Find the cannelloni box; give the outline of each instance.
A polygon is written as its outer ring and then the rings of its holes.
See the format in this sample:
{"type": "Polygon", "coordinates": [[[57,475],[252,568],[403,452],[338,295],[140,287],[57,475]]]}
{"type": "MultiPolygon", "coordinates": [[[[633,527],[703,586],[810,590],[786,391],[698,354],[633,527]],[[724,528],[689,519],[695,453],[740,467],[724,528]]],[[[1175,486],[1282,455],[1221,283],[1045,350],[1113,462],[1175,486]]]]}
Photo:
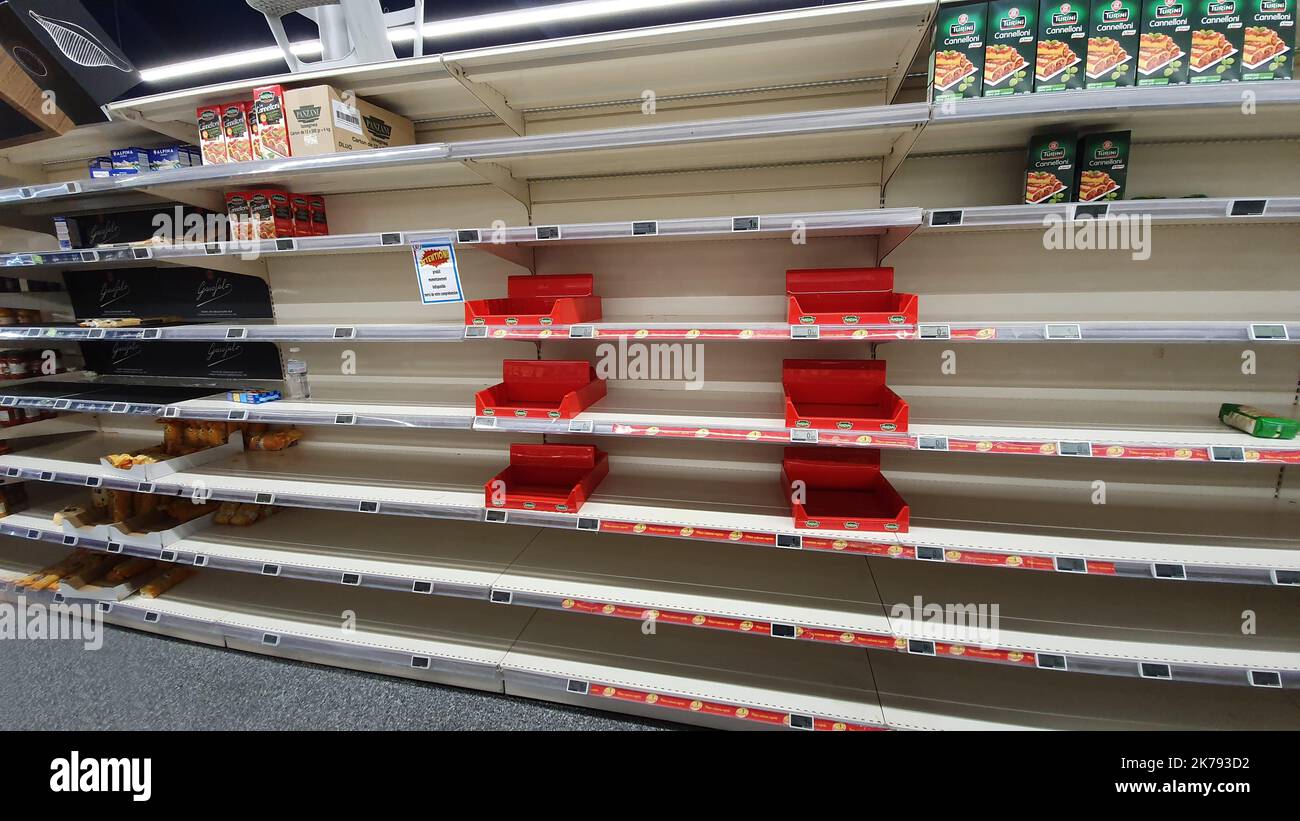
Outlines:
{"type": "Polygon", "coordinates": [[[1297,0],[1241,0],[1245,5],[1243,48],[1240,61],[1241,80],[1252,80],[1291,79],[1293,75],[1293,60],[1296,41],[1296,22],[1297,0]]]}
{"type": "Polygon", "coordinates": [[[1125,191],[1131,136],[1130,131],[1088,134],[1079,141],[1077,161],[1078,174],[1076,186],[1078,202],[1098,202],[1122,199],[1125,191]]]}
{"type": "Polygon", "coordinates": [[[1037,6],[1034,0],[1023,2],[1019,0],[993,0],[988,8],[983,85],[983,95],[987,97],[1029,93],[1033,90],[1032,71],[1036,53],[1036,21],[1037,6]]]}
{"type": "Polygon", "coordinates": [[[1193,14],[1192,46],[1190,56],[1189,83],[1199,84],[1235,81],[1240,78],[1240,61],[1243,45],[1246,0],[1192,0],[1193,14]]]}
{"type": "Polygon", "coordinates": [[[1075,0],[1071,2],[1057,2],[1053,0],[1041,0],[1038,9],[1037,46],[1034,77],[1034,92],[1048,92],[1080,89],[1084,87],[1083,64],[1086,56],[1090,5],[1088,0],[1075,0]]]}
{"type": "Polygon", "coordinates": [[[1144,4],[1140,38],[1137,85],[1144,86],[1182,84],[1187,82],[1192,36],[1190,0],[1143,0],[1144,4]]]}
{"type": "Polygon", "coordinates": [[[1085,75],[1085,88],[1107,88],[1133,86],[1136,82],[1141,10],[1138,0],[1096,0],[1091,8],[1085,75]]]}
{"type": "Polygon", "coordinates": [[[1075,180],[1075,165],[1076,139],[1073,133],[1049,133],[1032,137],[1029,144],[1026,172],[1024,201],[1029,204],[1069,202],[1073,199],[1073,188],[1075,180]]]}
{"type": "Polygon", "coordinates": [[[985,33],[988,9],[988,3],[941,4],[937,13],[933,48],[930,60],[930,73],[932,81],[932,101],[940,101],[978,97],[982,95],[985,46],[985,33]]]}

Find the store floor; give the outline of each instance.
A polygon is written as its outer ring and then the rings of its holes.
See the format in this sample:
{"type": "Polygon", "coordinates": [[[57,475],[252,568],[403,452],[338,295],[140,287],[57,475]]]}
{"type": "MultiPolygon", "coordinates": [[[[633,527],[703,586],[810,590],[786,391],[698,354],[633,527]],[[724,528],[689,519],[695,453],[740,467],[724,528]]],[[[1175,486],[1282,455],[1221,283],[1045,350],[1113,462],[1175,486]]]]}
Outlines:
{"type": "Polygon", "coordinates": [[[87,652],[78,641],[0,640],[0,730],[274,730],[632,730],[669,729],[673,726],[506,696],[284,660],[151,635],[107,626],[102,648],[87,652]]]}

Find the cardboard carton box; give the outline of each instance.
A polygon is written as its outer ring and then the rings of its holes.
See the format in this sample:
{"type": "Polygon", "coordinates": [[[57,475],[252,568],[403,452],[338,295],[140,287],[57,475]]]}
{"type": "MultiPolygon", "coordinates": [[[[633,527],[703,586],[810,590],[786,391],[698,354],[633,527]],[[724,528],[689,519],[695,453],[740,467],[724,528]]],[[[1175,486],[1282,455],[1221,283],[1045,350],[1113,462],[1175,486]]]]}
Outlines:
{"type": "Polygon", "coordinates": [[[292,156],[305,156],[415,144],[414,127],[410,120],[362,100],[348,101],[338,90],[326,85],[284,91],[284,101],[292,156]]]}
{"type": "Polygon", "coordinates": [[[1130,131],[1088,134],[1080,140],[1077,161],[1078,175],[1076,185],[1078,202],[1096,202],[1123,199],[1125,190],[1131,137],[1130,131]]]}
{"type": "Polygon", "coordinates": [[[1240,62],[1242,80],[1254,81],[1258,80],[1291,79],[1293,75],[1293,59],[1296,40],[1296,23],[1297,0],[1245,0],[1246,10],[1243,43],[1243,51],[1240,62]]]}
{"type": "Polygon", "coordinates": [[[1052,133],[1031,137],[1026,168],[1025,192],[1024,201],[1029,204],[1069,202],[1073,199],[1073,188],[1075,180],[1075,163],[1076,141],[1073,134],[1052,133]]]}
{"type": "Polygon", "coordinates": [[[985,55],[983,74],[983,96],[989,97],[1033,92],[1033,80],[1030,75],[1036,56],[1036,24],[1037,4],[1032,0],[1025,2],[1018,0],[993,0],[988,7],[985,55]]]}
{"type": "Polygon", "coordinates": [[[978,97],[982,95],[985,46],[985,34],[988,4],[980,3],[941,4],[937,13],[933,48],[930,60],[930,70],[933,102],[978,97]]]}
{"type": "Polygon", "coordinates": [[[1083,89],[1084,85],[1084,62],[1086,55],[1090,8],[1089,0],[1071,0],[1065,3],[1054,0],[1040,0],[1038,12],[1038,38],[1034,76],[1034,92],[1048,92],[1083,89]]]}
{"type": "Polygon", "coordinates": [[[1141,8],[1138,0],[1095,0],[1091,8],[1085,79],[1085,88],[1107,88],[1132,86],[1136,83],[1141,8]]]}
{"type": "Polygon", "coordinates": [[[1140,39],[1137,86],[1184,84],[1188,81],[1188,67],[1191,49],[1192,29],[1190,22],[1191,0],[1144,0],[1140,39]]]}
{"type": "Polygon", "coordinates": [[[1192,24],[1192,44],[1189,63],[1189,82],[1193,84],[1231,82],[1240,79],[1240,60],[1243,47],[1246,0],[1192,0],[1193,9],[1192,24]]]}

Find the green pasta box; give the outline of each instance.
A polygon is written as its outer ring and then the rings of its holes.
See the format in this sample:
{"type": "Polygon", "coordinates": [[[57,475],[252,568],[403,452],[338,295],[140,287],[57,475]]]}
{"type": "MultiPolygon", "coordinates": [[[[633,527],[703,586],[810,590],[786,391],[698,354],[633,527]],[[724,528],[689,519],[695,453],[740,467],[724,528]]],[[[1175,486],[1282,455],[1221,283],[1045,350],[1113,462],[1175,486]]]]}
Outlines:
{"type": "Polygon", "coordinates": [[[1136,80],[1141,10],[1138,0],[1095,0],[1091,9],[1085,73],[1085,88],[1109,88],[1133,86],[1136,80]]]}
{"type": "Polygon", "coordinates": [[[1029,145],[1024,192],[1024,202],[1030,204],[1068,202],[1072,200],[1073,186],[1075,178],[1075,163],[1076,141],[1073,134],[1045,134],[1031,137],[1029,145]]]}
{"type": "Polygon", "coordinates": [[[1088,0],[1077,2],[1056,2],[1041,0],[1039,7],[1038,33],[1034,77],[1034,92],[1049,92],[1084,88],[1084,76],[1081,65],[1086,55],[1090,5],[1088,0]]]}
{"type": "Polygon", "coordinates": [[[1239,62],[1243,44],[1246,0],[1192,0],[1192,43],[1190,55],[1189,84],[1203,84],[1237,81],[1240,76],[1239,62]]]}
{"type": "Polygon", "coordinates": [[[1077,159],[1078,175],[1076,185],[1077,201],[1082,202],[1100,202],[1123,199],[1126,182],[1131,138],[1131,131],[1086,134],[1080,141],[1077,159]]]}
{"type": "Polygon", "coordinates": [[[1282,439],[1294,439],[1300,431],[1300,422],[1294,419],[1277,415],[1253,406],[1225,403],[1220,408],[1219,417],[1222,422],[1257,438],[1282,439]]]}
{"type": "Polygon", "coordinates": [[[932,101],[939,101],[979,97],[982,93],[986,24],[988,3],[941,4],[936,17],[933,54],[931,55],[932,101]]]}
{"type": "Polygon", "coordinates": [[[1280,79],[1291,79],[1293,75],[1292,49],[1296,42],[1296,24],[1297,0],[1243,0],[1246,5],[1243,46],[1240,62],[1241,79],[1250,81],[1280,79]]]}
{"type": "Polygon", "coordinates": [[[1191,0],[1143,0],[1143,15],[1140,33],[1137,86],[1161,86],[1187,83],[1192,34],[1191,17],[1191,0]]]}
{"type": "Polygon", "coordinates": [[[983,96],[989,97],[1033,92],[1033,81],[1029,74],[1036,55],[1036,18],[1037,6],[1035,0],[1026,3],[1013,0],[996,0],[989,3],[983,76],[983,96]]]}

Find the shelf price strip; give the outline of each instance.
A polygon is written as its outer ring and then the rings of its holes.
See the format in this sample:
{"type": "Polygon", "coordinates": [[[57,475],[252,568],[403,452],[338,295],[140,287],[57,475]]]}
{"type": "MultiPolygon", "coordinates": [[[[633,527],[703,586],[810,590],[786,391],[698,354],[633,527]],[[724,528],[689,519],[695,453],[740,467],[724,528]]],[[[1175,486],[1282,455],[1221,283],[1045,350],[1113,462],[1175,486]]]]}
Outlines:
{"type": "Polygon", "coordinates": [[[834,720],[809,716],[797,716],[793,714],[659,693],[599,682],[590,682],[588,694],[596,698],[608,698],[653,706],[768,724],[820,731],[884,731],[886,727],[834,720]]]}

